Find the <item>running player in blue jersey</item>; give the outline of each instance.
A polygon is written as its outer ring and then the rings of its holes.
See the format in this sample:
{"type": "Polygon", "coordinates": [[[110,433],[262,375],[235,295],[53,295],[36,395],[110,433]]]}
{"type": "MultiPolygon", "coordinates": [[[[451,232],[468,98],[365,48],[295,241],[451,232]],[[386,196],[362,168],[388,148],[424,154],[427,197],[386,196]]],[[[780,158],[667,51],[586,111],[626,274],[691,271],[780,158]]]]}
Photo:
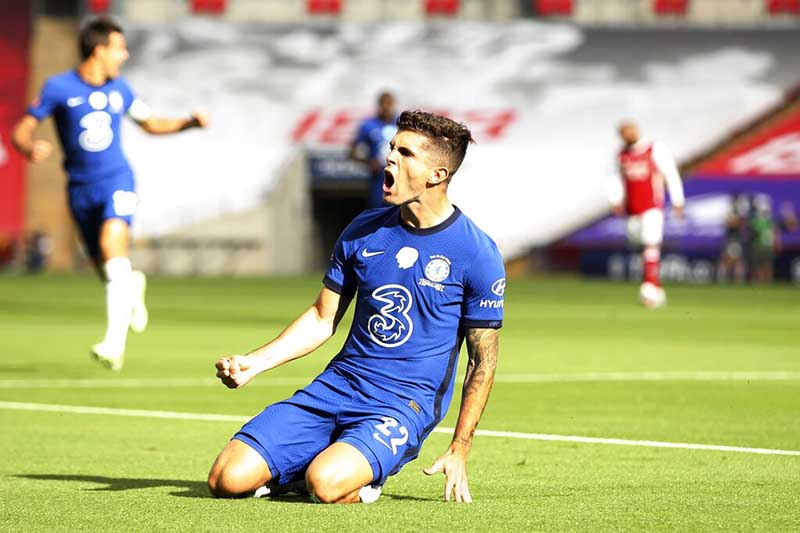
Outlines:
{"type": "Polygon", "coordinates": [[[445,415],[452,397],[459,351],[465,339],[469,358],[457,424],[450,447],[424,473],[445,473],[445,499],[470,503],[466,464],[473,436],[491,389],[498,356],[498,329],[502,326],[505,282],[503,261],[494,242],[448,200],[447,187],[464,158],[471,135],[466,127],[446,118],[418,111],[401,113],[387,159],[383,183],[384,200],[389,206],[362,212],[340,235],[316,301],[275,339],[246,355],[233,355],[216,361],[217,377],[229,388],[243,387],[258,374],[314,351],[333,335],[351,300],[356,304],[351,330],[340,352],[311,384],[283,402],[271,405],[241,428],[218,456],[209,473],[208,485],[215,497],[232,497],[283,489],[303,481],[315,500],[332,503],[368,502],[376,500],[384,481],[417,456],[424,440],[445,415]]]}
{"type": "Polygon", "coordinates": [[[138,203],[132,171],[122,151],[120,140],[120,126],[123,115],[127,114],[145,131],[152,134],[166,134],[207,125],[208,117],[199,111],[189,118],[167,119],[152,116],[147,106],[135,96],[125,79],[120,76],[120,68],[129,56],[121,27],[110,19],[102,17],[92,20],[81,29],[79,36],[80,63],[76,69],[48,78],[39,96],[13,131],[13,142],[16,148],[33,163],[50,156],[53,147],[46,141],[33,139],[37,124],[49,116],[53,115],[64,156],[64,168],[68,176],[68,192],[70,207],[88,253],[99,275],[106,282],[107,329],[103,340],[91,348],[93,356],[111,369],[117,370],[122,367],[128,328],[140,332],[147,326],[147,311],[144,303],[145,279],[143,273],[133,271],[128,255],[130,225],[138,203]]]}
{"type": "Polygon", "coordinates": [[[371,176],[367,201],[367,208],[383,207],[383,170],[385,158],[389,150],[389,143],[397,130],[396,122],[395,97],[391,92],[383,92],[378,96],[376,116],[363,120],[359,125],[356,136],[352,142],[350,150],[350,158],[365,164],[369,170],[371,176]]]}

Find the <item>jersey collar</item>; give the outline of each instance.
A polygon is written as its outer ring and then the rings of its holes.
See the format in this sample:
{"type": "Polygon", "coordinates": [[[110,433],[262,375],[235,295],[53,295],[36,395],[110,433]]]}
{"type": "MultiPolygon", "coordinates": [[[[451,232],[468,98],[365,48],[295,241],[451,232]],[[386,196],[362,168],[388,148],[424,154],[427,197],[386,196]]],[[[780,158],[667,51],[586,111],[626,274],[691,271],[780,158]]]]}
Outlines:
{"type": "Polygon", "coordinates": [[[458,219],[461,214],[460,209],[454,205],[454,211],[449,217],[437,225],[425,228],[415,228],[407,225],[402,219],[399,208],[397,214],[399,221],[399,225],[408,232],[415,235],[429,235],[437,233],[446,229],[454,223],[458,219]]]}

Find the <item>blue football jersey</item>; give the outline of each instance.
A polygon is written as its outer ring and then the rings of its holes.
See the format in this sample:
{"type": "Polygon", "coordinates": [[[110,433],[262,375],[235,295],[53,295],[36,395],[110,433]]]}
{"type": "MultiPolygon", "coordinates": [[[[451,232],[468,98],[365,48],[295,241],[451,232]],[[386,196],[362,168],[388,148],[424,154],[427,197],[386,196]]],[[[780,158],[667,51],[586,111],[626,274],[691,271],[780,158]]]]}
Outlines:
{"type": "Polygon", "coordinates": [[[354,296],[355,310],[352,325],[346,341],[330,365],[349,376],[366,397],[394,405],[404,405],[416,412],[420,434],[426,435],[445,414],[452,396],[455,372],[465,327],[498,328],[502,327],[505,284],[505,273],[502,258],[494,242],[457,208],[447,220],[432,228],[418,229],[407,226],[401,220],[399,206],[364,211],[345,230],[337,241],[324,282],[327,287],[345,296],[354,296]]]}
{"type": "Polygon", "coordinates": [[[120,126],[122,117],[129,109],[135,98],[127,82],[121,77],[107,81],[103,86],[92,86],[83,81],[75,69],[47,79],[39,97],[26,112],[41,121],[52,114],[55,120],[59,138],[65,155],[64,167],[72,183],[90,183],[121,172],[130,172],[130,167],[121,149],[120,136],[120,126]]]}
{"type": "MultiPolygon", "coordinates": [[[[367,147],[367,158],[383,162],[389,152],[389,144],[397,131],[395,119],[387,123],[376,117],[372,117],[361,122],[354,143],[363,145],[367,147]]],[[[383,171],[382,169],[372,175],[368,201],[369,207],[379,207],[383,205],[383,171]]]]}

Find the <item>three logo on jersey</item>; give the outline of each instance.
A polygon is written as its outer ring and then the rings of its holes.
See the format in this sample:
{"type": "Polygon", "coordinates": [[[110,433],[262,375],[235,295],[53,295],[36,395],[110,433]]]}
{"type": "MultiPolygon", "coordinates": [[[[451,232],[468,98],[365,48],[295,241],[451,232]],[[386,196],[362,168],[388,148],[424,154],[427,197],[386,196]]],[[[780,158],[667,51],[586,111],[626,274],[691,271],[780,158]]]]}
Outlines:
{"type": "MultiPolygon", "coordinates": [[[[367,328],[372,339],[381,346],[392,348],[406,343],[413,332],[413,321],[409,315],[413,302],[412,293],[405,287],[398,284],[386,284],[374,290],[370,296],[380,303],[379,313],[371,316],[368,321],[367,328]]],[[[451,269],[451,260],[443,255],[434,254],[430,256],[424,270],[425,277],[420,277],[417,284],[443,293],[446,287],[441,283],[449,276],[451,269]]],[[[419,259],[419,251],[411,247],[402,247],[394,257],[400,270],[410,269],[419,259]]],[[[500,278],[492,284],[491,291],[501,299],[482,299],[479,303],[480,307],[502,308],[504,302],[505,278],[500,278]]],[[[386,250],[371,250],[364,248],[361,253],[362,257],[367,258],[383,255],[386,250]]]]}
{"type": "Polygon", "coordinates": [[[78,96],[68,98],[66,102],[68,107],[72,108],[77,107],[88,101],[89,105],[93,110],[81,117],[80,124],[83,129],[79,136],[79,143],[84,150],[91,152],[100,152],[109,147],[113,141],[114,135],[111,125],[112,121],[111,113],[120,114],[124,107],[124,101],[120,92],[113,90],[107,94],[100,91],[93,91],[88,97],[78,96]]]}

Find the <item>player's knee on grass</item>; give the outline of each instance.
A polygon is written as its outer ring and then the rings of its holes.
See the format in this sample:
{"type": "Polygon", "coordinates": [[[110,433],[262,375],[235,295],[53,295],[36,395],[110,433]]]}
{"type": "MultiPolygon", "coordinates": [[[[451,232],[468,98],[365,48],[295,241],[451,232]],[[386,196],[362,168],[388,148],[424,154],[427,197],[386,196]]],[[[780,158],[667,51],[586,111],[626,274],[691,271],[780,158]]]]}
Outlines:
{"type": "Polygon", "coordinates": [[[207,483],[210,493],[214,496],[220,498],[232,498],[246,496],[252,493],[258,488],[270,481],[272,476],[267,465],[259,455],[245,444],[233,439],[222,451],[212,466],[208,476],[207,483]]]}
{"type": "Polygon", "coordinates": [[[306,472],[306,485],[312,497],[323,503],[358,503],[358,490],[370,482],[373,477],[372,468],[364,456],[354,447],[345,443],[337,442],[319,454],[309,466],[306,472]]]}
{"type": "Polygon", "coordinates": [[[306,484],[309,492],[313,499],[322,503],[351,503],[346,497],[359,490],[358,488],[352,489],[352,482],[344,473],[333,468],[316,468],[312,470],[310,468],[306,474],[306,484]]]}

